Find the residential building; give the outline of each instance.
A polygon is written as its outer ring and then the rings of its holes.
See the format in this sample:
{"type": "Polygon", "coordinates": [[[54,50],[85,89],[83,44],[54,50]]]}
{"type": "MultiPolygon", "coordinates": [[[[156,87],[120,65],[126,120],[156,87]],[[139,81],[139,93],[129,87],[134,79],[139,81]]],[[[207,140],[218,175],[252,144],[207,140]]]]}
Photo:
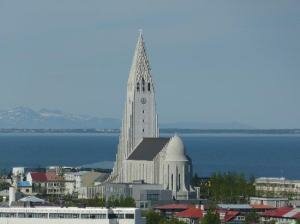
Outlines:
{"type": "Polygon", "coordinates": [[[255,181],[255,186],[256,190],[260,196],[265,197],[287,197],[290,199],[300,199],[300,180],[289,180],[285,178],[272,178],[260,177],[262,178],[257,178],[255,181]]]}
{"type": "Polygon", "coordinates": [[[31,195],[32,193],[32,186],[30,182],[28,181],[21,181],[17,183],[17,190],[25,195],[31,195]]]}
{"type": "Polygon", "coordinates": [[[300,218],[300,208],[286,207],[281,207],[283,208],[278,208],[274,210],[268,211],[263,214],[262,213],[261,220],[264,224],[265,223],[272,221],[275,221],[276,223],[277,224],[296,224],[297,219],[299,222],[300,218]]]}
{"type": "Polygon", "coordinates": [[[33,194],[39,194],[58,195],[63,195],[65,192],[65,181],[63,177],[57,175],[56,172],[50,171],[52,172],[30,172],[26,175],[26,179],[32,186],[32,190],[33,194]]]}
{"type": "Polygon", "coordinates": [[[250,204],[253,205],[259,205],[272,206],[270,207],[276,208],[285,207],[289,205],[289,201],[288,198],[277,198],[259,197],[250,197],[250,204]]]}

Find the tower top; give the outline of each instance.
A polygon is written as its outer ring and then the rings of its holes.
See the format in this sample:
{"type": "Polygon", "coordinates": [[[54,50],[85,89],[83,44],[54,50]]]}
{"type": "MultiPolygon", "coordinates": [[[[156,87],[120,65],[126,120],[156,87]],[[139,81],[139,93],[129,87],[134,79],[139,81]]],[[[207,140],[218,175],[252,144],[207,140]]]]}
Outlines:
{"type": "Polygon", "coordinates": [[[143,29],[139,29],[139,36],[142,36],[143,34],[143,29]]]}
{"type": "Polygon", "coordinates": [[[148,57],[146,50],[142,29],[140,29],[138,38],[135,50],[131,67],[130,72],[128,83],[133,83],[137,80],[141,78],[144,78],[145,80],[149,80],[151,79],[150,70],[151,70],[148,57]]]}

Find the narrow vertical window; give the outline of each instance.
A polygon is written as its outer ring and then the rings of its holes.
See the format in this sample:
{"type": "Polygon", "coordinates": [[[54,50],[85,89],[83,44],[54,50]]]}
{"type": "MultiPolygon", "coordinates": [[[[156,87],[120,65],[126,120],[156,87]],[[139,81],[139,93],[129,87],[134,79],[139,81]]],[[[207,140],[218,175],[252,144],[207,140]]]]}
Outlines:
{"type": "Polygon", "coordinates": [[[140,83],[138,81],[137,86],[137,90],[139,93],[140,89],[140,83]]]}
{"type": "Polygon", "coordinates": [[[172,191],[174,189],[173,180],[173,173],[171,176],[171,183],[172,191]]]}
{"type": "Polygon", "coordinates": [[[148,83],[148,89],[149,93],[151,90],[151,85],[152,84],[148,83]]]}
{"type": "Polygon", "coordinates": [[[145,89],[145,81],[143,77],[142,82],[142,90],[144,93],[145,89]]]}

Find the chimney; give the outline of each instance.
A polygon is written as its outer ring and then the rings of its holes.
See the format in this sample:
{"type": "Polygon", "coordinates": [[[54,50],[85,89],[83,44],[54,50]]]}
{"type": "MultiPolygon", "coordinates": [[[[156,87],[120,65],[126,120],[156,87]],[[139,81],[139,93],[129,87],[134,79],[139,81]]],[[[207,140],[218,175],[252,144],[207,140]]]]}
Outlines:
{"type": "Polygon", "coordinates": [[[200,207],[201,211],[204,211],[204,205],[202,203],[200,207]]]}
{"type": "Polygon", "coordinates": [[[10,187],[9,190],[9,206],[11,206],[12,202],[14,202],[16,199],[16,191],[14,187],[10,187]]]}

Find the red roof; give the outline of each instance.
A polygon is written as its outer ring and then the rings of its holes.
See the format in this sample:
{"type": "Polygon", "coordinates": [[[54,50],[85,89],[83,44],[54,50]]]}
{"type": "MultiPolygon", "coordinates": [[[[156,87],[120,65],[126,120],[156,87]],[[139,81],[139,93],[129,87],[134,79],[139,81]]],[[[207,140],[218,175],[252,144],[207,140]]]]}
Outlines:
{"type": "Polygon", "coordinates": [[[191,208],[185,210],[176,214],[177,217],[186,218],[188,218],[199,219],[203,217],[203,214],[200,208],[191,207],[191,208]]]}
{"type": "Polygon", "coordinates": [[[239,211],[235,211],[231,210],[229,212],[228,210],[225,214],[225,219],[224,217],[225,221],[226,222],[231,221],[233,219],[238,215],[241,213],[239,211]]]}
{"type": "Polygon", "coordinates": [[[63,181],[63,177],[58,176],[55,172],[31,172],[30,175],[31,173],[32,181],[35,182],[44,182],[63,181]]]}
{"type": "Polygon", "coordinates": [[[167,205],[156,206],[155,209],[164,210],[185,210],[191,207],[193,207],[193,205],[187,204],[165,204],[167,205]]]}
{"type": "Polygon", "coordinates": [[[267,211],[262,215],[265,216],[271,217],[275,217],[279,218],[283,216],[287,213],[293,210],[293,208],[291,207],[281,207],[283,208],[279,208],[274,210],[267,211]]]}
{"type": "Polygon", "coordinates": [[[47,180],[47,178],[46,173],[42,172],[31,172],[30,174],[33,182],[46,182],[47,180]]]}
{"type": "Polygon", "coordinates": [[[57,175],[56,172],[46,172],[47,181],[63,181],[63,177],[57,175]]]}

